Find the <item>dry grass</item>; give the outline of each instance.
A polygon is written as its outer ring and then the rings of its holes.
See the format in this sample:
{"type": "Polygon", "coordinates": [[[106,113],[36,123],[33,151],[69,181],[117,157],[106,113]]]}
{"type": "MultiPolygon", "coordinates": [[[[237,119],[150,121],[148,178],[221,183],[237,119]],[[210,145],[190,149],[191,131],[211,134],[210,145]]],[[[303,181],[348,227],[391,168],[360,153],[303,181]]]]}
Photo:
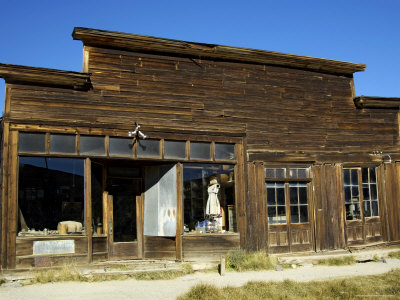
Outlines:
{"type": "Polygon", "coordinates": [[[269,257],[266,253],[262,252],[247,253],[243,250],[236,250],[228,252],[226,259],[226,269],[229,270],[241,271],[258,270],[271,270],[275,268],[277,264],[277,259],[273,257],[269,257]]]}
{"type": "Polygon", "coordinates": [[[336,266],[351,265],[356,263],[356,261],[354,257],[352,256],[342,256],[340,257],[335,257],[319,260],[317,264],[319,265],[336,266]]]}
{"type": "Polygon", "coordinates": [[[332,280],[322,281],[315,281],[304,283],[299,283],[287,280],[283,282],[250,282],[241,287],[232,287],[218,288],[212,285],[204,284],[200,284],[191,289],[191,290],[177,299],[182,300],[204,300],[208,299],[229,300],[233,299],[237,300],[276,299],[376,299],[390,297],[394,299],[400,299],[400,270],[395,270],[385,274],[370,276],[363,276],[332,280]]]}
{"type": "Polygon", "coordinates": [[[396,259],[400,259],[400,251],[394,251],[392,252],[391,252],[388,254],[389,258],[396,259]]]}
{"type": "Polygon", "coordinates": [[[65,265],[60,269],[54,269],[37,271],[34,277],[24,283],[25,285],[29,284],[68,281],[95,282],[100,281],[133,279],[140,280],[171,280],[194,272],[190,264],[182,264],[180,270],[172,270],[150,271],[139,272],[127,274],[96,274],[85,276],[80,274],[75,265],[65,265]]]}

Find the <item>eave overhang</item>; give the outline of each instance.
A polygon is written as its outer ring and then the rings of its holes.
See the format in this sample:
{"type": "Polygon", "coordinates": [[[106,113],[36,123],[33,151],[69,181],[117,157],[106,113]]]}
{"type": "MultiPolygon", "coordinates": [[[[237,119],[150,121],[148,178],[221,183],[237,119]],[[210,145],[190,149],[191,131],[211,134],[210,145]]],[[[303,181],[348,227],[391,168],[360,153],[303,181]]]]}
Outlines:
{"type": "Polygon", "coordinates": [[[400,98],[386,97],[361,96],[356,98],[355,97],[354,102],[357,108],[361,109],[365,108],[382,109],[392,109],[399,110],[400,108],[400,98]]]}
{"type": "Polygon", "coordinates": [[[70,89],[88,91],[91,87],[90,78],[90,74],[86,73],[77,72],[43,68],[6,64],[0,64],[0,78],[4,78],[7,83],[12,83],[43,86],[65,88],[70,89]]]}
{"type": "Polygon", "coordinates": [[[207,58],[219,60],[282,66],[335,74],[350,76],[355,72],[364,71],[367,65],[340,61],[304,56],[252,49],[210,44],[189,42],[169,39],[146,36],[86,28],[79,27],[75,27],[72,35],[75,40],[81,40],[84,45],[105,48],[117,49],[138,52],[162,54],[168,54],[198,58],[207,58]]]}

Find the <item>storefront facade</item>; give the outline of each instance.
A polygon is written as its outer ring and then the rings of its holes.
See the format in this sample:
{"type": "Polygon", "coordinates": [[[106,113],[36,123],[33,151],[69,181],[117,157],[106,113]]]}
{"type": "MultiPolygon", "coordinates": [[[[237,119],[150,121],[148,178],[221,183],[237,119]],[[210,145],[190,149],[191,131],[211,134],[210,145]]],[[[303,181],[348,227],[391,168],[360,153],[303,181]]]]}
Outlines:
{"type": "Polygon", "coordinates": [[[395,243],[400,240],[398,170],[398,116],[394,106],[400,100],[367,97],[354,99],[353,73],[365,69],[363,65],[255,50],[183,42],[76,27],[72,36],[84,43],[83,73],[0,64],[0,76],[6,80],[6,104],[3,119],[2,143],[1,266],[9,269],[51,266],[71,261],[79,263],[127,259],[215,260],[230,250],[241,248],[251,251],[262,250],[269,253],[330,250],[362,245],[395,243]]]}

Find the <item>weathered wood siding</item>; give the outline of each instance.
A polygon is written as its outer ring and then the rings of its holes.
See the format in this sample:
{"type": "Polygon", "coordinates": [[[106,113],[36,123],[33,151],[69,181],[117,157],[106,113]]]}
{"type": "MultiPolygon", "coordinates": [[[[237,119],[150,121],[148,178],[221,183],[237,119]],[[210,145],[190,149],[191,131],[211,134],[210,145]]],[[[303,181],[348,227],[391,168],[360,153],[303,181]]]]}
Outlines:
{"type": "Polygon", "coordinates": [[[292,152],[304,151],[310,155],[315,155],[315,151],[342,151],[345,146],[347,151],[390,150],[397,146],[397,113],[389,110],[356,110],[353,101],[352,78],[308,71],[281,67],[154,55],[86,47],[88,69],[94,89],[88,92],[82,92],[52,88],[14,86],[10,114],[12,120],[23,123],[72,124],[113,128],[126,128],[136,121],[150,128],[171,131],[191,130],[217,132],[247,132],[247,153],[261,155],[266,160],[282,160],[292,152]]]}

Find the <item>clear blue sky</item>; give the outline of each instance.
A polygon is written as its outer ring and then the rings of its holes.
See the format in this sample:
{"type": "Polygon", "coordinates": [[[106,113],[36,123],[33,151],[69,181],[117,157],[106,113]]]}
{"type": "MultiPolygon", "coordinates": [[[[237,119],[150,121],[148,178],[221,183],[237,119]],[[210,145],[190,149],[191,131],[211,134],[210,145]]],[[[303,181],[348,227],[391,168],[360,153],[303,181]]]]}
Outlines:
{"type": "MultiPolygon", "coordinates": [[[[190,41],[209,43],[251,48],[318,57],[367,64],[366,72],[355,73],[356,95],[400,97],[400,0],[334,0],[330,1],[316,0],[264,0],[254,1],[216,0],[212,1],[168,0],[137,1],[101,0],[71,1],[40,0],[36,1],[28,0],[0,0],[0,63],[13,64],[77,71],[82,71],[82,42],[72,40],[71,34],[75,26],[85,27],[190,41]]],[[[4,81],[0,78],[0,112],[4,110],[4,81]]]]}

